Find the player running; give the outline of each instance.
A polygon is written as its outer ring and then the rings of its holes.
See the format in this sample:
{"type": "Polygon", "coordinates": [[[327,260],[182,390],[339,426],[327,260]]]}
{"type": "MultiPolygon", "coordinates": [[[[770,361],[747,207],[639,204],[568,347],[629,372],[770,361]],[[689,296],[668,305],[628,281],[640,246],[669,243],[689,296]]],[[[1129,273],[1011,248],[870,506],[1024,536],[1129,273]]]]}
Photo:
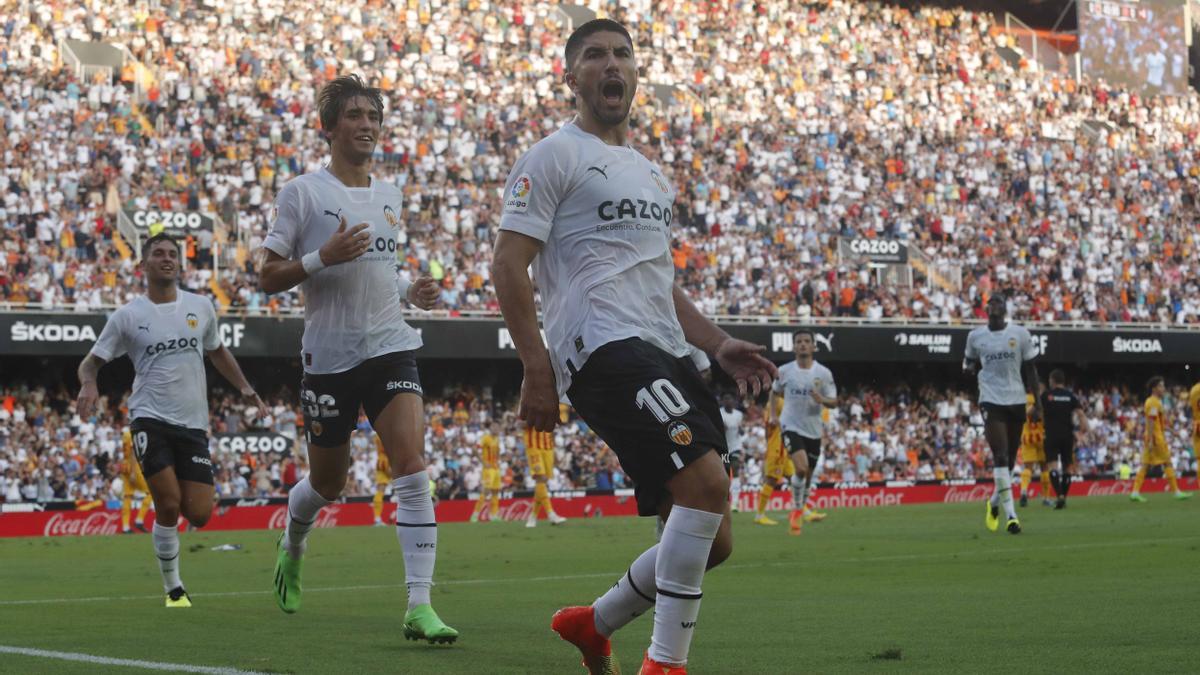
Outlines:
{"type": "Polygon", "coordinates": [[[809,507],[810,488],[819,465],[823,432],[823,410],[835,408],[837,404],[836,386],[831,370],[814,360],[815,346],[814,333],[803,328],[792,335],[795,360],[779,368],[779,377],[773,385],[768,407],[773,407],[777,398],[783,398],[783,406],[780,418],[783,444],[793,463],[795,472],[792,477],[793,509],[789,517],[789,532],[793,535],[801,535],[803,522],[822,521],[827,515],[809,507]]]}
{"type": "Polygon", "coordinates": [[[722,402],[720,413],[723,422],[728,451],[728,461],[730,477],[731,512],[741,511],[739,505],[741,490],[741,472],[743,449],[741,429],[741,424],[744,416],[743,412],[736,407],[735,397],[729,393],[724,393],[721,398],[722,402]]]}
{"type": "Polygon", "coordinates": [[[1065,508],[1070,487],[1071,475],[1075,470],[1074,447],[1076,423],[1085,434],[1090,427],[1081,403],[1074,393],[1065,388],[1065,376],[1062,370],[1056,369],[1049,374],[1049,389],[1043,392],[1041,398],[1044,412],[1045,444],[1045,455],[1048,461],[1057,461],[1057,469],[1051,472],[1057,497],[1055,509],[1060,510],[1065,508]]]}
{"type": "Polygon", "coordinates": [[[218,372],[260,410],[266,407],[245,378],[232,354],[221,343],[212,302],[207,298],[179,289],[180,247],[172,237],[160,233],[143,242],[141,267],[147,283],[146,292],[115,311],[77,370],[81,385],[76,409],[81,418],[90,415],[98,399],[97,376],[103,364],[128,353],[136,372],[128,404],[133,449],[156,508],[153,538],[168,608],[191,607],[190,598],[179,575],[179,541],[177,528],[180,514],[196,529],[208,522],[213,508],[214,480],[207,435],[209,419],[204,359],[206,354],[218,372]]]}
{"type": "Polygon", "coordinates": [[[1035,406],[1034,395],[1026,394],[1026,416],[1021,435],[1021,459],[1023,466],[1021,481],[1019,505],[1024,508],[1028,503],[1028,489],[1031,483],[1034,467],[1038,470],[1043,505],[1049,506],[1053,503],[1049,500],[1051,479],[1045,446],[1045,433],[1044,420],[1034,419],[1033,410],[1035,406]]]}
{"type": "Polygon", "coordinates": [[[1156,376],[1151,378],[1147,384],[1149,395],[1144,404],[1144,441],[1141,465],[1137,472],[1130,501],[1144,503],[1148,500],[1139,493],[1150,467],[1162,465],[1171,490],[1175,499],[1182,500],[1191,498],[1193,494],[1181,491],[1178,484],[1175,470],[1171,463],[1170,452],[1166,441],[1164,411],[1162,400],[1166,390],[1164,377],[1156,376]]]}
{"type": "Polygon", "coordinates": [[[637,88],[638,68],[630,35],[621,24],[600,18],[580,25],[564,47],[565,81],[575,96],[576,118],[534,146],[514,166],[503,193],[505,201],[491,271],[504,317],[524,367],[519,416],[537,431],[550,431],[558,420],[558,397],[566,393],[579,415],[614,450],[625,472],[634,480],[639,514],[667,517],[662,539],[635,560],[626,574],[590,607],[569,607],[555,614],[551,628],[582,651],[585,666],[593,673],[615,672],[609,636],[653,606],[653,638],[641,665],[641,673],[685,673],[689,647],[698,616],[704,571],[726,559],[732,550],[724,434],[716,400],[689,357],[688,342],[711,354],[744,394],[767,386],[776,369],[761,354],[764,348],[731,338],[698,311],[675,282],[670,245],[674,188],[658,168],[628,144],[630,106],[637,88]],[[528,270],[531,264],[541,298],[548,349],[540,339],[536,304],[528,270]]]}
{"type": "Polygon", "coordinates": [[[385,525],[382,518],[386,493],[392,479],[389,460],[380,435],[375,433],[375,442],[377,459],[375,473],[373,498],[372,502],[375,526],[381,526],[385,525]]]}
{"type": "Polygon", "coordinates": [[[303,378],[301,388],[311,473],[289,492],[288,527],[280,538],[273,587],[277,603],[284,612],[297,612],[301,603],[301,572],[306,540],[320,510],[341,495],[351,461],[348,442],[362,408],[382,442],[389,462],[392,493],[397,503],[396,530],[404,560],[408,602],[403,628],[406,639],[450,643],[459,633],[442,622],[429,602],[436,557],[437,527],[425,463],[423,395],[414,352],[421,346],[421,336],[404,321],[401,304],[405,301],[425,310],[433,307],[440,291],[432,278],[422,277],[412,282],[397,272],[397,240],[403,196],[397,187],[374,179],[370,172],[372,156],[381,132],[383,101],[379,89],[367,88],[357,76],[344,76],[327,83],[318,97],[319,118],[333,157],[328,166],[290,181],[278,193],[260,262],[259,282],[265,292],[276,293],[301,285],[305,299],[305,326],[302,341],[303,378]]]}
{"type": "MultiPolygon", "coordinates": [[[[977,374],[979,389],[979,404],[984,417],[984,434],[992,453],[995,488],[992,496],[986,504],[985,526],[992,531],[998,530],[1001,506],[1007,518],[1006,529],[1010,534],[1020,534],[1021,527],[1014,508],[1011,488],[1012,472],[1021,440],[1020,433],[1026,418],[1025,404],[1028,394],[1036,394],[1039,388],[1038,376],[1033,360],[1038,354],[1028,329],[1007,321],[1007,301],[999,294],[994,294],[987,302],[988,323],[973,330],[968,334],[963,370],[977,374]]],[[[1032,419],[1041,420],[1041,400],[1035,396],[1032,412],[1032,419]]]]}
{"type": "Polygon", "coordinates": [[[132,433],[129,428],[125,428],[122,433],[122,459],[120,463],[120,475],[122,479],[122,501],[121,514],[122,534],[133,534],[130,526],[132,503],[138,493],[143,494],[134,524],[141,532],[148,532],[144,522],[147,514],[153,503],[148,487],[136,457],[132,433]]]}
{"type": "Polygon", "coordinates": [[[784,403],[783,397],[770,397],[765,413],[766,435],[766,454],[764,461],[763,482],[759,496],[754,523],[759,525],[772,526],[779,523],[766,515],[768,504],[776,489],[785,487],[795,474],[795,466],[784,447],[779,419],[784,403]]]}
{"type": "Polygon", "coordinates": [[[499,517],[499,502],[502,485],[499,459],[500,451],[500,428],[498,423],[493,422],[490,426],[488,433],[484,434],[480,441],[480,447],[482,463],[482,476],[480,488],[480,495],[475,505],[470,519],[472,523],[477,522],[484,506],[490,504],[489,515],[489,520],[495,522],[499,517]]]}
{"type": "Polygon", "coordinates": [[[526,423],[523,432],[527,464],[535,483],[533,507],[526,521],[526,528],[536,528],[539,513],[544,512],[553,526],[566,522],[566,518],[559,516],[555,511],[549,495],[548,480],[552,476],[556,462],[554,436],[551,432],[539,431],[526,423]]]}

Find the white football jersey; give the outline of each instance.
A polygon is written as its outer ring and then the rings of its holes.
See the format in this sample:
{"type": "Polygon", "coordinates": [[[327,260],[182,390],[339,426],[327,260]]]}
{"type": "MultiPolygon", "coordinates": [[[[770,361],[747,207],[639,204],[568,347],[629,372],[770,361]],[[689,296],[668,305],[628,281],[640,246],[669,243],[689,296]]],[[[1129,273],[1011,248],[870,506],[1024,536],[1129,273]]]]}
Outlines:
{"type": "Polygon", "coordinates": [[[532,237],[545,243],[532,265],[534,279],[541,295],[544,328],[560,394],[570,387],[572,372],[581,369],[592,352],[606,343],[638,337],[680,358],[690,352],[675,312],[673,297],[674,270],[670,247],[674,190],[657,167],[632,147],[608,145],[571,122],[535,145],[517,161],[507,181],[500,228],[532,237]]]}
{"type": "Polygon", "coordinates": [[[115,311],[109,318],[90,353],[108,362],[127,353],[134,364],[135,377],[129,402],[130,418],[150,418],[178,426],[208,431],[209,419],[206,385],[205,352],[220,348],[217,319],[211,301],[202,296],[178,289],[176,302],[156,304],[141,295],[115,311]]]}
{"type": "Polygon", "coordinates": [[[783,394],[784,404],[780,418],[781,431],[796,433],[807,438],[821,439],[823,434],[822,405],[812,398],[813,390],[825,397],[836,397],[837,392],[832,373],[828,368],[814,360],[810,368],[802,370],[794,359],[778,369],[779,375],[771,387],[775,394],[783,394]]]}
{"type": "Polygon", "coordinates": [[[985,325],[973,329],[968,336],[965,353],[966,358],[980,361],[981,367],[978,373],[979,402],[1000,405],[1025,405],[1026,393],[1021,374],[1022,362],[1033,360],[1037,352],[1028,330],[1021,326],[1011,323],[999,331],[992,331],[985,325]]]}
{"type": "Polygon", "coordinates": [[[740,428],[743,418],[743,412],[735,408],[731,411],[727,411],[724,407],[720,407],[720,414],[723,422],[728,451],[732,453],[742,451],[742,445],[740,428]]]}
{"type": "Polygon", "coordinates": [[[290,180],[279,192],[273,210],[271,228],[263,246],[283,257],[296,260],[321,247],[335,233],[343,216],[349,229],[362,222],[370,223],[371,245],[367,253],[351,262],[330,266],[316,272],[301,284],[305,299],[305,325],[302,342],[303,367],[307,373],[326,374],[347,371],[368,359],[390,353],[418,349],[422,343],[419,334],[405,322],[396,283],[398,271],[397,233],[402,226],[399,216],[403,199],[400,189],[372,178],[370,188],[348,188],[326,168],[290,180]]]}

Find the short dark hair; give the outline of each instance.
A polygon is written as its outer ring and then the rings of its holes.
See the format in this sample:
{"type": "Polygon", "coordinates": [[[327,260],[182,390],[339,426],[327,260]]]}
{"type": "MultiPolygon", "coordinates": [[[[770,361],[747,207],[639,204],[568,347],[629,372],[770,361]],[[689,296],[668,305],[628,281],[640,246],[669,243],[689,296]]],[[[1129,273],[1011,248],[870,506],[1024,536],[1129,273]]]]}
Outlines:
{"type": "Polygon", "coordinates": [[[1060,369],[1055,369],[1050,372],[1049,376],[1049,380],[1051,384],[1060,384],[1060,385],[1065,383],[1065,373],[1060,369]]]}
{"type": "Polygon", "coordinates": [[[176,238],[164,232],[161,232],[150,237],[143,242],[141,248],[141,257],[144,261],[153,244],[164,241],[170,243],[176,249],[177,254],[181,254],[182,250],[176,238]]]}
{"type": "Polygon", "coordinates": [[[815,343],[815,334],[813,330],[806,328],[802,328],[793,332],[792,335],[793,343],[800,335],[808,335],[815,343]]]}
{"type": "Polygon", "coordinates": [[[329,138],[328,133],[337,123],[347,102],[356,97],[365,97],[381,116],[384,106],[381,89],[368,87],[359,75],[353,74],[339,77],[329,82],[321,88],[318,98],[319,119],[322,129],[325,133],[327,142],[329,138]]]}
{"type": "Polygon", "coordinates": [[[623,36],[633,48],[633,41],[627,29],[621,24],[610,19],[594,19],[584,23],[576,28],[569,37],[564,49],[565,70],[571,70],[573,62],[578,55],[582,47],[582,41],[587,37],[598,32],[614,32],[623,36]]]}
{"type": "Polygon", "coordinates": [[[1148,381],[1146,387],[1148,393],[1152,393],[1154,388],[1161,384],[1165,383],[1165,378],[1162,376],[1152,376],[1148,381]]]}

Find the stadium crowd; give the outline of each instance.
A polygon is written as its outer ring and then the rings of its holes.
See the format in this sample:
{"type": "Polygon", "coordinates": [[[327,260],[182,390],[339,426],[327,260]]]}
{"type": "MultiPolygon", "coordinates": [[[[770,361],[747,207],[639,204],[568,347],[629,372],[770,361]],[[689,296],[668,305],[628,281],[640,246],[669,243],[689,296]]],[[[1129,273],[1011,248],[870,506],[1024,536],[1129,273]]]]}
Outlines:
{"type": "MultiPolygon", "coordinates": [[[[1005,61],[996,48],[1015,44],[986,14],[845,0],[639,1],[597,3],[632,29],[644,76],[631,139],[678,187],[674,249],[678,278],[707,313],[725,315],[980,318],[983,299],[1000,288],[1012,292],[1010,314],[1019,319],[1200,323],[1196,228],[1200,163],[1193,147],[1200,127],[1200,96],[1150,98],[1089,78],[1077,81],[1005,61]],[[896,238],[907,242],[935,282],[901,287],[837,250],[838,237],[896,238]]],[[[403,3],[320,0],[186,3],[18,0],[0,7],[0,157],[0,302],[87,310],[122,302],[141,289],[137,268],[112,238],[121,209],[214,212],[230,227],[220,272],[212,271],[209,233],[189,239],[185,286],[219,296],[246,311],[280,311],[301,302],[294,292],[267,297],[257,289],[248,254],[265,236],[272,198],[286,180],[322,165],[327,149],[316,124],[315,91],[331,77],[357,71],[384,91],[387,107],[375,170],[377,178],[400,185],[408,201],[401,263],[443,283],[442,304],[451,311],[497,309],[487,270],[505,171],[521,152],[571,116],[562,81],[563,17],[554,3],[433,0],[403,3]],[[127,67],[113,77],[79,78],[59,50],[67,39],[119,44],[152,75],[127,67]]]]}
{"type": "MultiPolygon", "coordinates": [[[[825,453],[819,475],[822,481],[941,480],[989,476],[990,452],[982,438],[983,418],[969,393],[928,386],[918,389],[897,385],[881,389],[865,386],[848,389],[826,423],[825,453]]],[[[74,412],[73,398],[66,390],[9,386],[0,393],[0,501],[108,500],[121,498],[121,402],[103,401],[98,416],[82,420],[74,412]]],[[[216,390],[212,396],[210,445],[219,497],[279,497],[306,473],[303,418],[286,388],[267,398],[270,410],[249,409],[231,395],[216,390]],[[287,438],[292,449],[282,452],[235,451],[220,444],[221,435],[269,431],[287,438]]],[[[496,423],[499,429],[503,481],[506,490],[533,489],[512,401],[498,401],[467,386],[427,400],[426,460],[440,498],[460,498],[478,490],[481,477],[480,438],[496,423]]],[[[1097,387],[1084,394],[1091,430],[1077,439],[1079,471],[1082,475],[1120,474],[1121,464],[1136,469],[1140,461],[1143,397],[1120,386],[1097,387]]],[[[629,487],[613,453],[567,408],[555,433],[557,461],[549,486],[552,490],[629,487]]],[[[1196,470],[1186,409],[1186,390],[1171,387],[1163,404],[1170,413],[1167,437],[1176,470],[1196,470]]],[[[354,433],[346,496],[372,495],[375,488],[376,448],[365,418],[354,433]]],[[[744,444],[744,486],[748,491],[761,483],[766,434],[761,405],[748,404],[741,432],[744,444]]]]}

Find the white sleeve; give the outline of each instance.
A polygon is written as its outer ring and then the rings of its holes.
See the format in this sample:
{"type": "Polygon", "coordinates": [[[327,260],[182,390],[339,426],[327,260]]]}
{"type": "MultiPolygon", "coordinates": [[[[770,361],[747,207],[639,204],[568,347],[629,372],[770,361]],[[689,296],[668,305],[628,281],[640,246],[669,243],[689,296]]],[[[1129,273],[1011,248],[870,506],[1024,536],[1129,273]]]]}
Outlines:
{"type": "Polygon", "coordinates": [[[703,372],[707,370],[711,369],[711,361],[704,351],[689,344],[690,352],[690,356],[695,366],[699,372],[703,372]]]}
{"type": "Polygon", "coordinates": [[[572,170],[565,158],[555,151],[554,146],[542,141],[520,158],[514,166],[506,182],[503,195],[504,203],[499,229],[514,231],[544,242],[549,238],[551,229],[559,204],[566,192],[565,185],[572,170]]]}
{"type": "Polygon", "coordinates": [[[287,259],[298,259],[301,254],[297,249],[305,218],[305,208],[302,191],[294,180],[283,186],[277,195],[271,214],[270,230],[263,243],[264,247],[287,259]]]}
{"type": "Polygon", "coordinates": [[[1032,341],[1031,333],[1026,329],[1022,327],[1020,336],[1022,357],[1023,361],[1032,361],[1037,355],[1037,350],[1032,341]]]}
{"type": "Polygon", "coordinates": [[[203,338],[203,347],[205,351],[212,351],[220,348],[221,344],[219,334],[217,317],[214,309],[212,303],[205,301],[206,308],[205,312],[207,315],[207,326],[203,338]]]}
{"type": "Polygon", "coordinates": [[[832,398],[836,398],[837,394],[837,388],[831,371],[826,368],[825,370],[826,376],[826,383],[821,393],[823,397],[832,398]]]}
{"type": "Polygon", "coordinates": [[[97,340],[89,352],[95,356],[106,361],[110,361],[127,353],[127,348],[124,329],[126,312],[121,308],[110,316],[97,340]]]}
{"type": "Polygon", "coordinates": [[[779,371],[779,376],[774,381],[771,388],[773,393],[780,394],[784,393],[785,387],[784,381],[786,378],[786,374],[782,367],[779,371]]]}
{"type": "Polygon", "coordinates": [[[968,335],[965,351],[965,359],[971,360],[979,358],[973,342],[973,338],[974,332],[968,335]]]}

